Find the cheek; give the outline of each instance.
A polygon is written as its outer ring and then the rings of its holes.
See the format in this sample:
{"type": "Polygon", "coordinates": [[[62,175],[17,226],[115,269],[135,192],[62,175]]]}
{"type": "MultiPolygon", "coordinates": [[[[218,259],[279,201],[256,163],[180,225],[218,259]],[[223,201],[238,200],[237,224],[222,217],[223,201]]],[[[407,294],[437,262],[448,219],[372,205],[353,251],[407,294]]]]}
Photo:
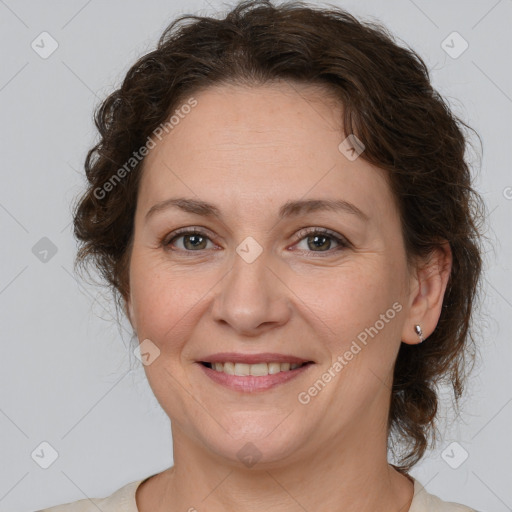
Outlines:
{"type": "Polygon", "coordinates": [[[139,337],[149,338],[159,345],[165,335],[179,320],[184,314],[190,296],[182,293],[181,282],[177,279],[170,279],[168,275],[147,273],[141,274],[132,286],[132,296],[138,329],[139,337]]]}
{"type": "Polygon", "coordinates": [[[207,299],[207,292],[213,287],[215,280],[211,278],[211,284],[206,273],[199,275],[189,269],[170,268],[167,264],[161,262],[153,263],[150,258],[140,256],[132,259],[130,274],[131,278],[131,297],[137,325],[137,333],[140,340],[148,338],[159,346],[160,350],[169,351],[176,347],[180,344],[179,340],[184,339],[197,320],[201,302],[207,299]]]}
{"type": "MultiPolygon", "coordinates": [[[[336,269],[329,269],[329,274],[303,276],[294,283],[293,289],[306,307],[304,311],[315,325],[319,338],[324,339],[334,358],[348,350],[353,340],[358,340],[363,348],[365,340],[394,340],[400,330],[399,313],[401,309],[400,282],[396,269],[391,269],[378,258],[369,255],[365,262],[360,260],[345,264],[336,269]]],[[[379,343],[382,348],[387,344],[379,343]]]]}

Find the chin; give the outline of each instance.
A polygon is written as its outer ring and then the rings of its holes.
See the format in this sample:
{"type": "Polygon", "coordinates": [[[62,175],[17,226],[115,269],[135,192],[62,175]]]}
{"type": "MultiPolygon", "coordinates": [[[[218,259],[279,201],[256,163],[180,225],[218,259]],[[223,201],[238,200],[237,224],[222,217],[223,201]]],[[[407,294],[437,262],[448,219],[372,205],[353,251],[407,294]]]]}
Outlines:
{"type": "Polygon", "coordinates": [[[229,424],[229,429],[224,430],[219,426],[215,431],[221,436],[214,439],[210,438],[204,439],[205,445],[219,457],[226,461],[230,461],[239,468],[245,466],[249,469],[268,469],[280,465],[285,461],[300,455],[300,449],[306,444],[308,436],[304,432],[303,424],[301,429],[291,429],[289,424],[285,426],[286,420],[286,414],[277,415],[268,413],[265,421],[258,412],[258,419],[254,413],[239,413],[229,424]]]}

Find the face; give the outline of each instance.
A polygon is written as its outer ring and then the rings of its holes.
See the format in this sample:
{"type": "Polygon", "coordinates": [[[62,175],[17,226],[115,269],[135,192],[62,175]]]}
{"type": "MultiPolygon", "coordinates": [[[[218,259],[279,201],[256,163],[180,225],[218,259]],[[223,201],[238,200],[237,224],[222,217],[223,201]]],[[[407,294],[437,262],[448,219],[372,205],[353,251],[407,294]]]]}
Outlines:
{"type": "Polygon", "coordinates": [[[342,107],[328,100],[324,91],[302,85],[278,84],[254,87],[214,86],[194,96],[198,103],[147,155],[140,185],[129,274],[131,292],[127,302],[131,322],[150,355],[144,368],[153,391],[175,428],[208,453],[238,462],[240,449],[249,442],[256,446],[262,463],[313,454],[338,438],[376,435],[386,422],[393,369],[410,303],[410,282],[398,213],[384,172],[359,158],[349,158],[339,147],[346,137],[341,130],[342,107]],[[236,387],[233,383],[250,377],[221,376],[232,384],[224,384],[200,362],[227,351],[246,355],[275,353],[313,362],[298,370],[254,378],[275,381],[277,375],[294,377],[268,388],[236,387]],[[324,208],[322,202],[338,203],[338,208],[324,208]],[[315,201],[299,207],[291,202],[315,201]],[[173,202],[177,197],[196,202],[173,202]]]}

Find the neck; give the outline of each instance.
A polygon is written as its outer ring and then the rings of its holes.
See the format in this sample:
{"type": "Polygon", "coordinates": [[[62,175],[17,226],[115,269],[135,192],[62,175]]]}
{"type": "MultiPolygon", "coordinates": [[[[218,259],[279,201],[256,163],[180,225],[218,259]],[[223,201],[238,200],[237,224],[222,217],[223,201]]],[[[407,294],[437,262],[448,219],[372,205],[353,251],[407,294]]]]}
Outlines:
{"type": "Polygon", "coordinates": [[[183,431],[173,425],[174,467],[158,475],[150,492],[138,494],[139,511],[170,512],[188,510],[207,510],[211,512],[259,512],[266,509],[275,512],[287,512],[291,510],[361,512],[405,512],[409,510],[413,495],[413,482],[387,463],[386,440],[378,437],[377,432],[360,432],[358,436],[351,435],[343,436],[344,442],[328,442],[312,451],[309,457],[298,462],[256,465],[250,468],[241,468],[239,464],[223,461],[192,441],[183,431]]]}

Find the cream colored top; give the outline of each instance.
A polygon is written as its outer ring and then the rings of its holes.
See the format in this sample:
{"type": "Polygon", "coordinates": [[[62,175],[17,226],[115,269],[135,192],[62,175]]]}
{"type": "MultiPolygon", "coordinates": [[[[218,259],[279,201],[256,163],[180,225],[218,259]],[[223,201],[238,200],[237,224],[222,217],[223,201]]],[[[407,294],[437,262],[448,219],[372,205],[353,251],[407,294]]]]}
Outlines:
{"type": "MultiPolygon", "coordinates": [[[[103,512],[138,512],[135,497],[137,487],[144,481],[151,477],[147,478],[130,483],[122,487],[108,497],[97,499],[85,499],[44,509],[36,512],[98,512],[99,509],[103,512]]],[[[424,488],[421,483],[409,475],[414,482],[414,494],[412,502],[408,512],[479,512],[465,505],[450,502],[446,502],[435,496],[428,493],[424,488]]]]}

